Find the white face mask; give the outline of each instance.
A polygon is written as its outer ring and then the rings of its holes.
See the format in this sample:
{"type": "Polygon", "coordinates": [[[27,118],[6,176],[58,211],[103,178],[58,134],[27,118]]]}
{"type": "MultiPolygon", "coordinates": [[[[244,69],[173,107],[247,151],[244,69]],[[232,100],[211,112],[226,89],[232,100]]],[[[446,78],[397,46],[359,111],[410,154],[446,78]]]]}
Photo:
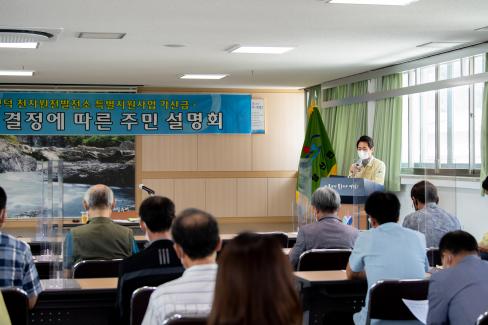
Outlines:
{"type": "Polygon", "coordinates": [[[366,151],[358,150],[357,152],[360,159],[364,160],[369,158],[369,153],[366,151]]]}

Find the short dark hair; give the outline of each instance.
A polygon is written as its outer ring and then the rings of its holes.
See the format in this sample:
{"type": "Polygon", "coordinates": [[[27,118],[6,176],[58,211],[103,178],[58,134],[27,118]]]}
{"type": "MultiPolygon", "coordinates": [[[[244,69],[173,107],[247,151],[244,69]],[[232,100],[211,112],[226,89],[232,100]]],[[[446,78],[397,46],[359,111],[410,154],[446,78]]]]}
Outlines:
{"type": "Polygon", "coordinates": [[[5,209],[6,207],[7,200],[7,196],[5,191],[1,186],[0,188],[0,210],[5,209]]]}
{"type": "Polygon", "coordinates": [[[356,147],[358,146],[360,142],[365,142],[367,143],[369,148],[372,149],[374,147],[374,143],[372,138],[366,135],[363,135],[357,140],[356,147]]]}
{"type": "Polygon", "coordinates": [[[467,232],[460,230],[448,232],[441,238],[439,245],[439,249],[440,253],[448,251],[455,255],[462,252],[478,252],[478,245],[476,239],[472,235],[467,232]]]}
{"type": "Polygon", "coordinates": [[[389,222],[398,222],[399,218],[400,210],[400,203],[397,197],[394,193],[388,192],[373,192],[367,199],[365,205],[365,210],[368,215],[377,220],[380,225],[389,222]]]}
{"type": "Polygon", "coordinates": [[[488,191],[488,175],[482,183],[482,188],[487,191],[488,191]]]}
{"type": "Polygon", "coordinates": [[[191,208],[183,211],[177,216],[173,223],[172,230],[172,236],[175,243],[179,245],[183,249],[184,253],[194,260],[204,258],[210,256],[216,249],[219,242],[219,233],[218,224],[215,218],[210,214],[204,211],[197,209],[191,208]]]}
{"type": "Polygon", "coordinates": [[[144,200],[141,204],[139,208],[139,215],[141,219],[146,225],[150,231],[157,232],[166,231],[170,229],[172,222],[175,217],[175,206],[173,202],[169,199],[165,197],[159,196],[150,196],[144,200]]]}
{"type": "Polygon", "coordinates": [[[437,188],[431,183],[427,181],[420,181],[413,186],[411,190],[411,197],[422,203],[429,203],[431,202],[438,203],[439,199],[437,191],[437,188]]]}

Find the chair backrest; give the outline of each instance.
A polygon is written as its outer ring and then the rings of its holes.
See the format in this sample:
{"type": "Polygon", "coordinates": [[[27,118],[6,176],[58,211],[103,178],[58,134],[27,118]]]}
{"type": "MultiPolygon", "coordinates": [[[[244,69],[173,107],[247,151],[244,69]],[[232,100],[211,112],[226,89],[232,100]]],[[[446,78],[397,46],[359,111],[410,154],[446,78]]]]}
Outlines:
{"type": "Polygon", "coordinates": [[[1,290],[10,319],[12,324],[28,325],[29,310],[28,305],[28,297],[25,291],[17,288],[2,288],[1,290]]]}
{"type": "Polygon", "coordinates": [[[390,320],[415,320],[415,317],[409,310],[402,300],[403,299],[416,300],[427,300],[429,281],[425,279],[418,279],[416,280],[389,280],[379,281],[370,288],[369,295],[368,315],[366,324],[370,324],[371,319],[390,320]]]}
{"type": "MultiPolygon", "coordinates": [[[[119,317],[122,323],[126,324],[129,323],[129,317],[134,324],[140,324],[136,322],[135,323],[132,314],[137,318],[141,309],[138,309],[132,313],[131,301],[132,301],[134,292],[139,288],[144,287],[156,287],[162,284],[180,277],[184,271],[184,267],[157,267],[159,268],[144,269],[124,274],[119,280],[117,291],[117,306],[119,317]]],[[[147,304],[144,307],[140,321],[142,322],[147,304]]]]}
{"type": "Polygon", "coordinates": [[[135,290],[132,294],[130,302],[130,325],[138,325],[142,324],[144,317],[151,295],[156,288],[157,287],[145,286],[135,290]]]}
{"type": "Polygon", "coordinates": [[[95,278],[114,277],[118,277],[119,271],[119,265],[122,259],[114,259],[112,260],[84,260],[77,263],[73,266],[73,278],[95,278]]]}
{"type": "Polygon", "coordinates": [[[477,320],[476,325],[488,325],[488,311],[484,313],[479,316],[477,320]]]}
{"type": "Polygon", "coordinates": [[[442,265],[442,263],[439,249],[437,248],[428,248],[426,252],[429,263],[429,264],[431,267],[435,267],[437,265],[442,265]]]}
{"type": "Polygon", "coordinates": [[[288,236],[286,233],[282,232],[258,232],[260,233],[256,233],[261,236],[270,237],[275,239],[278,240],[282,247],[283,248],[287,248],[288,246],[288,236]]]}
{"type": "Polygon", "coordinates": [[[321,271],[332,270],[341,270],[346,269],[347,264],[351,253],[351,249],[312,249],[301,254],[299,260],[297,271],[316,271],[323,270],[321,271]]]}
{"type": "Polygon", "coordinates": [[[165,319],[162,324],[165,325],[206,325],[207,323],[207,318],[203,317],[198,317],[184,316],[177,314],[175,314],[165,319]]]}

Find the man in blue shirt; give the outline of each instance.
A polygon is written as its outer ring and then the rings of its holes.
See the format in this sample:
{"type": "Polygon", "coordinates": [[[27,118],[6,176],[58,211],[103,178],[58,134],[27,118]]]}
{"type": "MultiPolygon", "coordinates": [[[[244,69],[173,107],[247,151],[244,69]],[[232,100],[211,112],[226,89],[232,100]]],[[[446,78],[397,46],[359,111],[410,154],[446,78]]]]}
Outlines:
{"type": "MultiPolygon", "coordinates": [[[[16,287],[25,291],[29,299],[29,308],[33,308],[36,304],[37,298],[42,289],[38,274],[34,264],[30,248],[25,242],[15,239],[14,237],[0,232],[0,288],[7,287],[16,287]]],[[[0,186],[0,228],[5,221],[7,216],[6,207],[7,197],[5,191],[0,186]]]]}
{"type": "Polygon", "coordinates": [[[478,246],[474,237],[468,233],[463,231],[455,231],[446,234],[441,240],[439,246],[444,270],[432,274],[429,286],[429,309],[427,321],[427,325],[450,324],[475,324],[478,316],[488,310],[488,262],[481,260],[478,255],[478,246]]]}
{"type": "MultiPolygon", "coordinates": [[[[365,204],[365,210],[370,220],[372,229],[360,234],[356,242],[350,257],[346,272],[349,279],[362,279],[366,277],[369,288],[379,280],[412,279],[419,279],[424,278],[429,266],[426,254],[426,247],[425,236],[419,232],[404,228],[398,224],[400,209],[400,203],[397,197],[392,193],[375,192],[369,196],[365,204]]],[[[367,317],[367,307],[365,307],[353,317],[356,325],[364,325],[367,317]]],[[[371,324],[386,324],[399,322],[385,322],[376,320],[371,324]]],[[[365,305],[367,306],[369,299],[369,290],[365,305]]],[[[407,321],[400,324],[411,323],[407,321]]]]}

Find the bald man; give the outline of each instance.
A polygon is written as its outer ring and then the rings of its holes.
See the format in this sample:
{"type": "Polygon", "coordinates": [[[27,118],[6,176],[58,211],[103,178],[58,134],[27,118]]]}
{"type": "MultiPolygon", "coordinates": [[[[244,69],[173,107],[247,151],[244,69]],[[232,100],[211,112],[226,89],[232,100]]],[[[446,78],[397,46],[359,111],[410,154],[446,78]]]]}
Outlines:
{"type": "Polygon", "coordinates": [[[89,188],[84,197],[83,202],[83,207],[87,211],[89,219],[89,223],[85,225],[74,228],[67,234],[64,243],[64,265],[65,269],[70,269],[76,263],[82,260],[103,260],[124,258],[138,252],[137,246],[134,240],[133,234],[131,229],[115,224],[110,217],[115,204],[113,191],[107,185],[99,184],[89,188]]]}

